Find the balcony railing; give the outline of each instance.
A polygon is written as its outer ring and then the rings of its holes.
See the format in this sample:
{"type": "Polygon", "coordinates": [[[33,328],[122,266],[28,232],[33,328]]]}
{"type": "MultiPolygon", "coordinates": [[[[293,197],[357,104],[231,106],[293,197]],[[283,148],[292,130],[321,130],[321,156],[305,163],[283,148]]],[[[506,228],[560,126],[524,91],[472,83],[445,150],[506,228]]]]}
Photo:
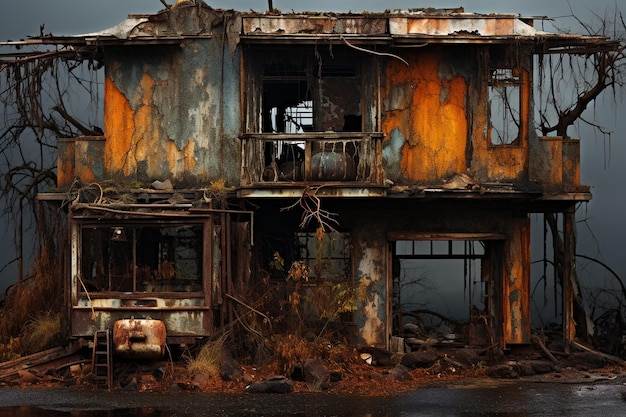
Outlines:
{"type": "Polygon", "coordinates": [[[326,132],[322,133],[286,134],[246,134],[242,136],[242,158],[241,185],[245,187],[294,183],[354,183],[360,185],[383,185],[384,177],[382,167],[382,133],[326,132]]]}

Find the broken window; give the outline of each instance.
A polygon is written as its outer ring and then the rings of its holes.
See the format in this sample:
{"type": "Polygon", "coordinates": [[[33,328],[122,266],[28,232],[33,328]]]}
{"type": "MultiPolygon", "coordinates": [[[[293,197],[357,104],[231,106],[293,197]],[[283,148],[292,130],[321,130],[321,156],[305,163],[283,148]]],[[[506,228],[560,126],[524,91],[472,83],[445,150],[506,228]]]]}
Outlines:
{"type": "Polygon", "coordinates": [[[290,55],[289,59],[285,59],[285,55],[263,54],[266,58],[262,70],[262,86],[261,131],[265,133],[275,133],[298,134],[309,132],[359,132],[363,131],[361,112],[361,78],[355,62],[360,62],[348,56],[339,54],[323,54],[316,50],[311,49],[309,54],[304,51],[296,51],[284,52],[290,55]]]}
{"type": "Polygon", "coordinates": [[[202,290],[202,277],[203,225],[121,225],[86,226],[81,227],[82,239],[82,248],[80,262],[81,277],[84,291],[147,292],[193,292],[202,290]]]}
{"type": "MultiPolygon", "coordinates": [[[[249,79],[250,84],[262,87],[250,95],[258,99],[252,101],[249,113],[251,136],[263,141],[261,147],[263,154],[262,182],[315,180],[326,181],[356,181],[360,156],[370,151],[370,144],[363,144],[370,136],[358,134],[365,131],[362,116],[363,100],[361,93],[362,80],[360,67],[363,60],[357,60],[352,51],[324,51],[315,47],[262,49],[255,50],[251,59],[257,67],[254,73],[260,79],[249,79]]],[[[363,177],[370,172],[364,165],[362,171],[363,177]]]]}
{"type": "Polygon", "coordinates": [[[336,281],[344,281],[351,276],[350,267],[350,249],[351,241],[349,233],[330,232],[326,232],[320,237],[316,232],[296,232],[296,244],[299,251],[300,259],[306,263],[312,269],[308,277],[336,281]]]}
{"type": "Polygon", "coordinates": [[[522,80],[520,74],[520,70],[515,68],[496,68],[491,70],[489,82],[489,135],[491,145],[516,145],[519,141],[521,122],[521,92],[522,80]]]}

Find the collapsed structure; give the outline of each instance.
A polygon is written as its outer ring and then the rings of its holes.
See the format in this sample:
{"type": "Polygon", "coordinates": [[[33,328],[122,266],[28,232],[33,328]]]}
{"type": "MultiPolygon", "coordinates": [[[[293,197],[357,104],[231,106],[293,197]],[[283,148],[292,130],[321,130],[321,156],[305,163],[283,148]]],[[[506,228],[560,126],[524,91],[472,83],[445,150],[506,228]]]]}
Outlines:
{"type": "Polygon", "coordinates": [[[71,249],[66,278],[71,337],[87,340],[118,325],[114,346],[121,355],[161,356],[164,343],[193,343],[240,319],[239,309],[263,315],[240,294],[253,285],[287,278],[302,281],[302,294],[327,281],[352,291],[351,307],[341,310],[340,319],[351,330],[353,343],[389,348],[413,311],[402,300],[411,260],[441,260],[464,263],[452,285],[464,295],[465,343],[506,347],[531,342],[530,278],[531,213],[560,214],[563,220],[562,315],[565,339],[575,338],[573,273],[575,246],[573,215],[576,204],[592,198],[588,187],[580,184],[578,139],[539,136],[533,121],[533,59],[536,54],[583,52],[603,38],[550,33],[534,29],[532,19],[513,15],[478,15],[459,9],[426,9],[364,14],[286,14],[215,10],[201,2],[179,2],[155,15],[133,15],[117,26],[101,32],[76,36],[37,38],[37,42],[90,51],[105,68],[103,135],[58,138],[58,188],[39,195],[41,201],[67,203],[71,249]]]}

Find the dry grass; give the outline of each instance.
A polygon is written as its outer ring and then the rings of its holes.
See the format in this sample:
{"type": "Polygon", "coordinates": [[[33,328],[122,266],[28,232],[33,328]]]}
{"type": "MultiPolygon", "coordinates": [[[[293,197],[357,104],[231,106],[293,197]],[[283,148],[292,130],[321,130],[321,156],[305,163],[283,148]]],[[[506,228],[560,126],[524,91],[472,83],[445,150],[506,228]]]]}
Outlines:
{"type": "Polygon", "coordinates": [[[194,375],[199,373],[203,373],[213,377],[219,376],[220,371],[220,365],[223,346],[228,335],[224,334],[218,339],[209,341],[203,346],[195,357],[187,357],[186,360],[187,364],[186,368],[189,375],[194,375]]]}
{"type": "Polygon", "coordinates": [[[21,356],[18,352],[22,351],[21,345],[21,341],[20,337],[16,338],[11,337],[4,343],[0,343],[0,362],[3,362],[12,360],[17,359],[21,356]]]}
{"type": "Polygon", "coordinates": [[[27,350],[33,352],[41,351],[46,348],[52,347],[55,343],[59,341],[61,332],[61,320],[60,315],[50,312],[43,312],[34,319],[30,321],[25,325],[24,330],[23,342],[27,350]]]}
{"type": "Polygon", "coordinates": [[[62,311],[63,291],[62,281],[63,273],[63,262],[58,262],[64,258],[58,254],[59,248],[44,245],[40,250],[31,270],[31,275],[15,284],[9,291],[0,314],[0,342],[5,350],[9,347],[14,350],[13,355],[22,355],[32,353],[51,343],[60,341],[61,325],[61,317],[54,312],[62,311]],[[21,339],[20,343],[10,343],[10,338],[21,339]]]}

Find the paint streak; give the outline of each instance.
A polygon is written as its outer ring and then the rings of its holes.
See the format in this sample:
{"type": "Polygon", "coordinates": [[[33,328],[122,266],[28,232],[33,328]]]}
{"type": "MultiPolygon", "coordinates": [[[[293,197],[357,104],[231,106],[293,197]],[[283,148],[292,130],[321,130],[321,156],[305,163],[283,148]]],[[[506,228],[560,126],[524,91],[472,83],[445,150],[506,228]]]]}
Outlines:
{"type": "Polygon", "coordinates": [[[382,306],[381,305],[380,294],[371,294],[370,300],[369,298],[363,307],[363,313],[366,318],[365,325],[360,330],[364,343],[369,346],[374,346],[382,344],[385,341],[380,339],[384,332],[383,321],[377,316],[382,306]]]}
{"type": "Polygon", "coordinates": [[[133,159],[127,163],[127,156],[131,149],[132,135],[135,130],[134,114],[127,99],[115,85],[109,77],[105,77],[105,84],[104,111],[105,135],[106,141],[104,158],[106,171],[110,173],[122,173],[127,176],[136,169],[136,165],[133,159]]]}
{"type": "Polygon", "coordinates": [[[383,320],[386,314],[385,293],[385,279],[384,268],[382,262],[384,250],[377,246],[372,248],[372,242],[367,240],[361,243],[362,252],[362,256],[359,262],[358,267],[359,283],[357,291],[357,301],[363,321],[360,326],[360,334],[364,344],[370,346],[385,346],[385,328],[383,320]]]}

